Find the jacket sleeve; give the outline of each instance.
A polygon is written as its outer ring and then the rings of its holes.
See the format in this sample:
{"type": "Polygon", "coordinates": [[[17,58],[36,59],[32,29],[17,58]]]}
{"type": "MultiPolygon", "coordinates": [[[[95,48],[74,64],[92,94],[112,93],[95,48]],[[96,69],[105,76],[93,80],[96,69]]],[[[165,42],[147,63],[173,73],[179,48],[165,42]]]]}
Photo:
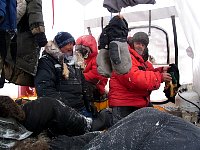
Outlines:
{"type": "Polygon", "coordinates": [[[162,73],[163,71],[163,67],[159,67],[155,68],[153,67],[152,63],[151,63],[148,61],[146,61],[146,65],[148,66],[148,70],[150,70],[155,72],[159,71],[158,72],[162,73]]]}
{"type": "Polygon", "coordinates": [[[17,24],[19,22],[22,17],[25,13],[26,11],[26,7],[27,5],[26,0],[17,0],[17,24]]]}
{"type": "Polygon", "coordinates": [[[35,33],[45,32],[43,17],[42,8],[42,0],[26,0],[27,4],[27,13],[29,17],[29,23],[30,29],[33,35],[37,34],[35,33]]]}
{"type": "Polygon", "coordinates": [[[35,79],[34,81],[37,94],[38,97],[47,97],[45,96],[56,98],[60,100],[61,96],[60,95],[58,91],[57,93],[56,86],[57,81],[56,78],[56,72],[54,64],[47,58],[41,58],[39,61],[37,71],[37,75],[36,73],[35,79]]]}
{"type": "Polygon", "coordinates": [[[87,72],[84,72],[85,79],[88,81],[92,82],[93,84],[97,84],[99,82],[104,79],[99,73],[98,75],[97,66],[95,63],[96,62],[92,62],[91,66],[91,70],[90,68],[87,72]]]}
{"type": "Polygon", "coordinates": [[[154,70],[159,72],[162,73],[163,71],[163,67],[157,67],[159,68],[155,68],[154,70]]]}
{"type": "Polygon", "coordinates": [[[160,72],[151,71],[147,71],[141,70],[133,63],[132,62],[132,67],[128,74],[121,75],[117,75],[116,77],[120,83],[126,87],[131,90],[133,90],[137,89],[150,91],[155,90],[159,88],[162,81],[162,77],[160,72]]]}
{"type": "Polygon", "coordinates": [[[91,110],[91,106],[90,108],[91,104],[92,100],[93,102],[93,93],[95,89],[95,87],[91,82],[87,81],[86,80],[83,74],[82,75],[81,77],[82,81],[82,86],[83,92],[82,90],[83,96],[84,104],[86,108],[90,113],[91,110]]]}

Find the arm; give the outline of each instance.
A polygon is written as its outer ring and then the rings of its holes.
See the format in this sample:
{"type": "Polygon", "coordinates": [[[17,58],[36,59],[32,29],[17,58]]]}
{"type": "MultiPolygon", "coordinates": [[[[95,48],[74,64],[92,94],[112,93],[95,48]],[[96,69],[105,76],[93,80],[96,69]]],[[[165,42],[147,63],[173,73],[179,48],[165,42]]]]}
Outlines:
{"type": "Polygon", "coordinates": [[[137,65],[136,65],[133,61],[131,71],[130,69],[129,73],[122,75],[117,75],[116,77],[120,83],[127,87],[128,89],[133,90],[138,89],[142,90],[146,90],[150,91],[155,90],[159,88],[161,83],[163,79],[162,78],[162,74],[160,72],[148,71],[140,70],[137,65]]]}
{"type": "Polygon", "coordinates": [[[85,79],[88,81],[92,82],[96,87],[96,92],[94,93],[99,94],[97,93],[101,94],[104,94],[105,90],[105,87],[107,83],[108,79],[105,77],[104,77],[98,73],[97,68],[96,59],[94,62],[94,59],[91,65],[92,66],[88,66],[91,68],[86,68],[87,72],[84,72],[85,79]]]}
{"type": "Polygon", "coordinates": [[[84,76],[87,81],[91,82],[96,85],[100,81],[104,79],[104,77],[103,77],[99,74],[97,70],[97,66],[96,62],[93,61],[91,64],[91,66],[88,70],[87,72],[84,72],[84,76]]]}
{"type": "Polygon", "coordinates": [[[44,23],[43,19],[42,6],[42,0],[26,0],[27,4],[27,11],[29,18],[29,25],[31,30],[33,34],[35,34],[34,32],[36,31],[33,31],[37,29],[35,28],[38,28],[38,33],[39,31],[39,26],[41,31],[42,30],[44,30],[44,23]],[[43,26],[43,29],[42,28],[43,26]]]}
{"type": "Polygon", "coordinates": [[[44,23],[43,19],[42,6],[42,0],[26,0],[27,4],[27,13],[29,17],[29,26],[31,31],[35,38],[35,40],[39,47],[42,47],[46,45],[47,43],[47,39],[46,39],[44,23]]]}
{"type": "Polygon", "coordinates": [[[46,58],[41,58],[39,61],[37,71],[37,75],[36,73],[35,79],[34,81],[36,90],[38,97],[44,97],[46,96],[55,98],[60,99],[61,96],[60,95],[58,91],[57,93],[56,86],[57,81],[56,78],[56,71],[53,62],[52,62],[46,58]]]}

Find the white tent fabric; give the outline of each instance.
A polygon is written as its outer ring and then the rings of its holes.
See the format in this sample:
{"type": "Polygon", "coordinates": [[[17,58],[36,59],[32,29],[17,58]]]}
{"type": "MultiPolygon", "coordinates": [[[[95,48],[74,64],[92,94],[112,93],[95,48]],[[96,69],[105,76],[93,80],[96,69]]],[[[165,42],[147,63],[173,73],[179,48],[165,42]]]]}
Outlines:
{"type": "Polygon", "coordinates": [[[78,2],[84,6],[91,2],[93,0],[77,0],[78,2]]]}
{"type": "Polygon", "coordinates": [[[199,82],[200,74],[200,33],[200,21],[199,6],[199,2],[195,0],[175,0],[175,2],[178,14],[179,17],[185,33],[187,39],[192,49],[194,54],[193,63],[193,79],[194,89],[200,96],[200,80],[199,82]]]}

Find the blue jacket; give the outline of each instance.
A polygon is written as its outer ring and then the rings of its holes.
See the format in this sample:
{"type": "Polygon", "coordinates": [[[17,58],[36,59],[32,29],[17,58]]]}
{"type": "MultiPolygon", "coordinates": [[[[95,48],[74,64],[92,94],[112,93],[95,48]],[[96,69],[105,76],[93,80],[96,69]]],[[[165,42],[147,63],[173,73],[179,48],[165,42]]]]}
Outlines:
{"type": "Polygon", "coordinates": [[[10,31],[12,30],[16,30],[16,0],[1,0],[0,3],[0,30],[10,31]]]}

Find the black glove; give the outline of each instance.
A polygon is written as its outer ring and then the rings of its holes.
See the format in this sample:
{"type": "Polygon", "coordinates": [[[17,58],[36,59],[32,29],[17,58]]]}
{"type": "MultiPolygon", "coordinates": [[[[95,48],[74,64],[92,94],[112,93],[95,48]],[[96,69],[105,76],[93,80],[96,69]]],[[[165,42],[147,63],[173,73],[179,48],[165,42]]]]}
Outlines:
{"type": "Polygon", "coordinates": [[[102,34],[101,32],[99,39],[99,44],[98,48],[99,50],[102,49],[108,49],[109,41],[106,31],[107,30],[107,26],[102,30],[102,34]]]}
{"type": "Polygon", "coordinates": [[[37,33],[34,35],[35,41],[38,45],[39,47],[43,47],[47,44],[47,40],[46,36],[44,32],[39,32],[41,33],[37,33]]]}
{"type": "Polygon", "coordinates": [[[122,17],[118,15],[116,16],[115,16],[112,18],[107,26],[106,33],[110,41],[108,42],[114,41],[127,42],[127,38],[129,30],[128,28],[128,24],[126,20],[122,17]]]}

